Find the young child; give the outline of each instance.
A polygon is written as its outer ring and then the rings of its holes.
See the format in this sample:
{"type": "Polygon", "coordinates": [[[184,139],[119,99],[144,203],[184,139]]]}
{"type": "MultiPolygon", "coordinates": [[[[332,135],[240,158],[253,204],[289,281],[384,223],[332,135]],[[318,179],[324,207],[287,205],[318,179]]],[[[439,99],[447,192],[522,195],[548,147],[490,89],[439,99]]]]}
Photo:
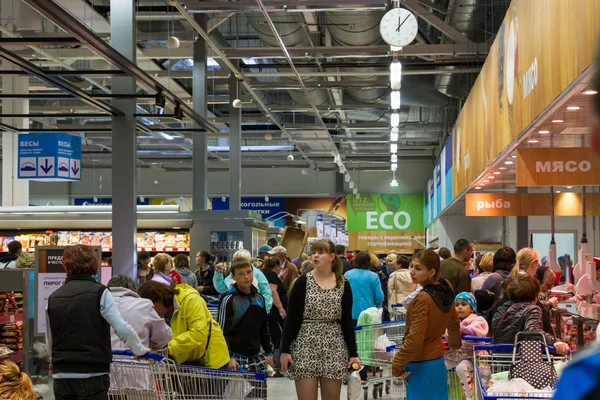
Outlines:
{"type": "MultiPolygon", "coordinates": [[[[461,335],[468,336],[487,337],[489,330],[488,324],[485,319],[477,314],[477,302],[473,294],[469,292],[460,292],[455,299],[455,309],[461,321],[460,328],[461,335]]],[[[454,367],[465,393],[465,400],[473,400],[474,381],[472,351],[464,350],[452,354],[447,357],[447,367],[454,367]]]]}
{"type": "Polygon", "coordinates": [[[227,293],[219,306],[218,321],[222,328],[229,349],[231,360],[229,364],[229,369],[237,369],[241,365],[247,372],[266,372],[268,364],[274,367],[273,356],[273,346],[270,338],[265,300],[253,284],[253,267],[249,261],[239,258],[232,263],[230,271],[235,283],[227,293]],[[266,355],[261,352],[261,345],[266,355]]]}

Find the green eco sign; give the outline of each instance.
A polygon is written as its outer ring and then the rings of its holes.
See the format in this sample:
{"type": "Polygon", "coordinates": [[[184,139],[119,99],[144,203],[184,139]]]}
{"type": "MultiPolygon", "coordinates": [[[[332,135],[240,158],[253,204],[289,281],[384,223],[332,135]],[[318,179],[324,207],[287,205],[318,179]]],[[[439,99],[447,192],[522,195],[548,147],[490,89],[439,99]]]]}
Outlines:
{"type": "Polygon", "coordinates": [[[347,220],[348,232],[367,231],[410,231],[415,232],[425,230],[423,218],[424,202],[423,194],[404,194],[400,195],[392,194],[387,195],[371,194],[361,194],[359,200],[353,195],[347,195],[347,205],[348,211],[347,220]]]}

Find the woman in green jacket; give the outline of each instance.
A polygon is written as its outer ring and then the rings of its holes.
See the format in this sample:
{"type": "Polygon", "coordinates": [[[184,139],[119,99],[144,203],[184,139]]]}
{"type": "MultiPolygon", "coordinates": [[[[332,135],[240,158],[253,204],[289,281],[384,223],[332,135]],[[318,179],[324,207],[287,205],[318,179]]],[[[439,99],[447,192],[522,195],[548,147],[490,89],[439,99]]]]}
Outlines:
{"type": "Polygon", "coordinates": [[[213,319],[204,301],[197,290],[185,284],[181,284],[168,286],[154,281],[148,281],[141,286],[138,292],[141,297],[151,300],[154,304],[154,308],[161,317],[171,317],[170,324],[173,334],[172,339],[168,344],[169,355],[175,359],[176,363],[181,364],[201,365],[210,368],[227,368],[230,361],[228,348],[219,324],[213,319]]]}

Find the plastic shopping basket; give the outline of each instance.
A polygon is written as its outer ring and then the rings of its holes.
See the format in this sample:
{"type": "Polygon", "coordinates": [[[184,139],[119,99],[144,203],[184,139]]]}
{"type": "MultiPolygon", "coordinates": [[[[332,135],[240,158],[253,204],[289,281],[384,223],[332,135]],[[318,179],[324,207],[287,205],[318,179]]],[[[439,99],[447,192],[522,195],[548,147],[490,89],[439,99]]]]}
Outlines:
{"type": "Polygon", "coordinates": [[[210,399],[231,400],[267,400],[266,374],[215,369],[186,365],[179,365],[168,359],[154,353],[148,353],[145,357],[149,360],[139,362],[132,359],[132,353],[128,350],[113,351],[113,362],[111,366],[111,388],[109,392],[109,399],[157,400],[206,400],[210,399]]]}
{"type": "MultiPolygon", "coordinates": [[[[474,345],[474,353],[475,391],[475,398],[478,400],[501,400],[524,399],[531,399],[552,398],[554,393],[552,390],[544,391],[540,391],[536,393],[504,392],[500,394],[487,395],[490,387],[490,380],[492,375],[497,373],[509,371],[512,363],[514,344],[495,344],[493,345],[474,345]]],[[[567,361],[571,355],[565,356],[551,355],[553,363],[567,361]]],[[[549,351],[553,353],[557,350],[553,346],[548,346],[549,351]]],[[[516,360],[518,361],[520,356],[518,354],[516,360]]]]}

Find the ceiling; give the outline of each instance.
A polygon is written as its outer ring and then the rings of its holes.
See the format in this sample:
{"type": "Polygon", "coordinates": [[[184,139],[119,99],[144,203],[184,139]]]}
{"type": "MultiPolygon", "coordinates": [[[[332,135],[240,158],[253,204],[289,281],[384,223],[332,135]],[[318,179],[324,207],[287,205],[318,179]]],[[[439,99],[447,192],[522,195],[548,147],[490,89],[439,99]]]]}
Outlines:
{"type": "MultiPolygon", "coordinates": [[[[389,0],[296,0],[289,5],[279,0],[202,1],[186,0],[185,8],[167,0],[138,0],[136,6],[137,72],[130,68],[111,69],[111,65],[120,65],[113,54],[100,51],[97,43],[72,34],[64,19],[65,11],[84,25],[86,36],[110,41],[110,0],[17,0],[3,2],[2,17],[7,13],[13,18],[0,29],[3,38],[0,53],[2,59],[1,80],[30,75],[28,92],[11,96],[29,99],[29,127],[20,131],[73,133],[84,136],[83,166],[111,168],[112,76],[133,75],[137,80],[137,154],[139,167],[158,167],[168,170],[192,169],[193,136],[200,132],[209,136],[209,169],[227,169],[231,72],[245,81],[241,85],[242,119],[243,168],[272,166],[337,170],[332,154],[338,152],[347,170],[390,170],[389,64],[394,56],[403,62],[402,104],[398,158],[402,160],[429,160],[434,163],[487,54],[511,0],[405,0],[401,3],[417,15],[420,27],[416,41],[399,52],[392,53],[379,34],[378,22],[391,5],[389,0]],[[208,111],[205,119],[193,111],[192,71],[195,39],[205,37],[193,22],[204,15],[207,19],[205,34],[209,36],[206,88],[208,111]],[[159,88],[167,99],[164,115],[158,115],[154,102],[159,88]],[[180,48],[167,48],[168,37],[177,36],[180,48]],[[173,117],[176,102],[183,108],[183,119],[173,117]],[[288,162],[290,153],[296,157],[288,162]]],[[[2,128],[13,132],[21,115],[4,113],[2,128]]],[[[552,134],[542,138],[537,145],[546,145],[548,139],[574,141],[552,129],[552,134]]],[[[569,117],[564,126],[580,126],[569,117]]]]}

